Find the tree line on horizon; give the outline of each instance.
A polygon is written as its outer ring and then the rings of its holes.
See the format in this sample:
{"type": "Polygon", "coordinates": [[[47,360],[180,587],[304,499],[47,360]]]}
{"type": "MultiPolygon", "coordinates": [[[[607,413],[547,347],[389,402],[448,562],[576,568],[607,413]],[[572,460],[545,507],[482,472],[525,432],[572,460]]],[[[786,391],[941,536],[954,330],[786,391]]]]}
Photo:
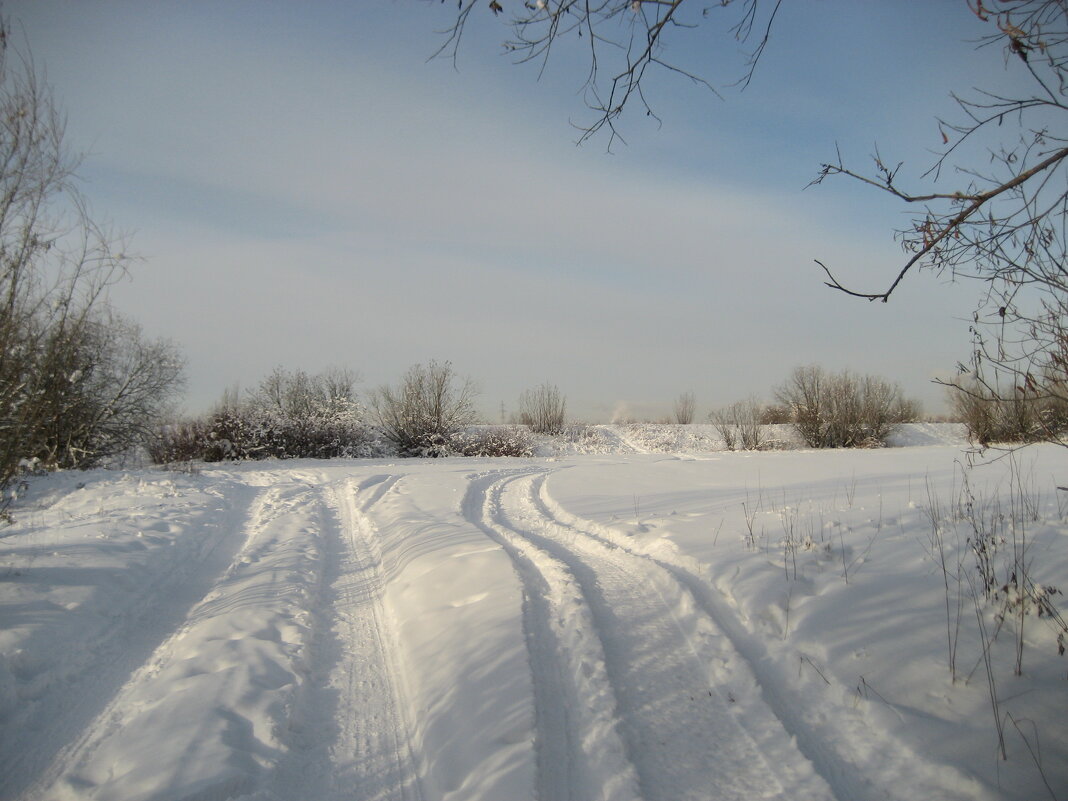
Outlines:
{"type": "MultiPolygon", "coordinates": [[[[321,458],[391,456],[530,456],[535,452],[536,436],[576,440],[589,427],[567,420],[567,398],[554,383],[546,382],[523,391],[509,423],[493,425],[480,420],[475,408],[476,389],[472,380],[458,375],[450,363],[432,361],[411,366],[397,383],[370,390],[362,400],[356,390],[356,374],[335,369],[317,375],[277,368],[256,388],[243,394],[229,389],[211,412],[195,418],[161,426],[148,449],[157,463],[275,458],[321,458]]],[[[812,365],[796,368],[774,392],[775,403],[765,404],[752,397],[710,412],[706,420],[715,427],[727,449],[757,450],[772,446],[766,427],[776,424],[791,426],[808,448],[880,447],[900,424],[920,420],[920,405],[904,395],[899,385],[876,376],[843,371],[834,373],[812,365]]],[[[675,425],[693,424],[697,400],[690,391],[675,399],[675,425]]]]}

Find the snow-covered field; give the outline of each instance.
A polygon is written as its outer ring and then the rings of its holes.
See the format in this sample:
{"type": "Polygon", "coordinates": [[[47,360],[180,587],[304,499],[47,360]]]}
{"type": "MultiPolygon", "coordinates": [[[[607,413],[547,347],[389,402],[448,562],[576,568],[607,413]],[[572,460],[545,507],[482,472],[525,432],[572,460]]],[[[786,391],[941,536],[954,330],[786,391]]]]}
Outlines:
{"type": "Polygon", "coordinates": [[[60,474],[33,479],[0,538],[0,799],[329,801],[333,799],[512,801],[834,799],[1068,799],[1068,657],[1058,655],[1058,617],[1020,602],[1026,564],[1032,596],[1068,609],[1059,592],[1042,597],[1040,587],[1068,585],[1068,479],[1068,450],[1047,446],[1026,448],[1011,458],[972,459],[946,429],[911,427],[893,448],[863,451],[728,453],[708,450],[708,436],[664,443],[666,429],[604,427],[590,453],[537,458],[254,463],[202,466],[192,474],[150,469],[60,474]],[[998,597],[987,599],[972,545],[985,546],[998,597]],[[1022,623],[1022,675],[1014,676],[1022,623]],[[1015,569],[1019,591],[1001,591],[1015,569]],[[1008,759],[999,758],[998,726],[1008,759]]]}

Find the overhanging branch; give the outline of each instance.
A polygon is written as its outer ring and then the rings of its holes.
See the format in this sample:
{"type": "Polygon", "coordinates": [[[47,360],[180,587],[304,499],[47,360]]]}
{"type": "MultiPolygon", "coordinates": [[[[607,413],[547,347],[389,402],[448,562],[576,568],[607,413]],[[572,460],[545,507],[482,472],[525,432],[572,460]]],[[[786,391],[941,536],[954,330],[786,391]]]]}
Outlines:
{"type": "Polygon", "coordinates": [[[944,241],[951,236],[981,208],[995,198],[1025,183],[1036,175],[1063,161],[1068,155],[1068,146],[1057,151],[1033,167],[1020,173],[1010,180],[985,192],[971,193],[938,194],[915,196],[900,192],[889,179],[886,183],[879,183],[838,166],[824,165],[821,178],[829,174],[843,174],[879,188],[907,202],[922,202],[938,199],[967,201],[967,205],[951,219],[912,256],[901,269],[887,290],[877,293],[858,292],[845,287],[821,261],[815,261],[829,277],[826,286],[851,296],[869,300],[887,302],[890,296],[914,266],[933,251],[944,241]]]}

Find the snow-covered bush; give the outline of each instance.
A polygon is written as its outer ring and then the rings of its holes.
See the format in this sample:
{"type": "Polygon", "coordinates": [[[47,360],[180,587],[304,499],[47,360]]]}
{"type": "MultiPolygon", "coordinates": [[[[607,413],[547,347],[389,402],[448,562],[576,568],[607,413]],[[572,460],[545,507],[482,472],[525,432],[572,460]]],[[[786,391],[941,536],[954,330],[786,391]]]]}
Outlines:
{"type": "Polygon", "coordinates": [[[451,363],[430,361],[427,365],[418,364],[410,367],[398,387],[382,386],[371,396],[371,412],[383,436],[395,445],[402,455],[429,457],[446,456],[453,452],[453,439],[476,421],[473,403],[475,391],[471,380],[462,380],[454,373],[451,363]]]}
{"type": "Polygon", "coordinates": [[[105,309],[98,309],[77,321],[51,325],[37,339],[37,348],[25,357],[18,385],[5,387],[4,398],[8,407],[3,434],[5,451],[21,460],[32,459],[47,469],[89,467],[145,444],[166,412],[182,380],[183,363],[174,345],[164,340],[146,340],[137,325],[105,309]]]}
{"type": "Polygon", "coordinates": [[[292,373],[279,369],[261,383],[260,387],[243,400],[227,399],[205,418],[162,427],[150,449],[150,455],[158,464],[194,460],[213,461],[276,458],[329,458],[385,455],[387,449],[377,431],[368,422],[365,408],[355,399],[354,378],[351,374],[334,372],[311,376],[301,371],[292,373]]]}
{"type": "Polygon", "coordinates": [[[203,460],[203,444],[206,434],[205,420],[185,420],[161,425],[146,444],[146,449],[152,462],[156,464],[173,464],[186,463],[196,460],[203,460]]]}
{"type": "Polygon", "coordinates": [[[890,434],[901,424],[915,419],[918,414],[918,404],[904,397],[899,386],[876,376],[860,376],[849,371],[832,374],[816,365],[796,368],[787,380],[776,392],[777,401],[791,410],[791,422],[810,448],[866,447],[883,445],[890,434]]]}
{"type": "Polygon", "coordinates": [[[451,445],[458,455],[474,457],[529,457],[534,455],[535,441],[527,429],[519,426],[476,426],[458,435],[452,440],[451,445]]]}

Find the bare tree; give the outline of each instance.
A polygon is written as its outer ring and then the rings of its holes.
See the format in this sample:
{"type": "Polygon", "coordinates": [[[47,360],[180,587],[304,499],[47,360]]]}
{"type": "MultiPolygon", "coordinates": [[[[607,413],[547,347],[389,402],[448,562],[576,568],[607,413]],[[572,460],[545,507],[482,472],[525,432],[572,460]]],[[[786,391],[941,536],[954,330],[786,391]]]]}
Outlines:
{"type": "Polygon", "coordinates": [[[171,346],[160,345],[156,353],[132,325],[106,313],[105,290],[124,273],[130,261],[121,240],[93,220],[76,186],[74,172],[77,162],[63,147],[64,122],[48,87],[38,80],[31,56],[13,46],[8,25],[0,20],[0,488],[7,484],[25,462],[54,466],[76,466],[91,463],[125,445],[144,426],[139,414],[158,411],[159,394],[173,390],[179,381],[171,346]]]}
{"type": "MultiPolygon", "coordinates": [[[[961,365],[962,391],[974,386],[991,399],[1024,396],[1060,404],[1068,401],[1068,272],[1068,88],[1068,3],[1063,0],[960,0],[961,20],[980,20],[989,31],[977,45],[990,53],[991,63],[1024,80],[1020,90],[1007,95],[979,88],[955,95],[949,113],[938,121],[943,145],[915,188],[902,185],[901,163],[875,153],[871,172],[848,166],[840,156],[821,166],[814,184],[840,175],[888,194],[917,211],[896,234],[906,254],[899,269],[874,289],[859,289],[840,280],[838,266],[817,261],[829,287],[855,297],[886,303],[908,275],[922,267],[985,283],[985,299],[973,316],[973,356],[961,365]]],[[[617,121],[630,104],[653,116],[648,77],[654,70],[672,72],[711,89],[706,78],[665,60],[665,44],[669,38],[729,34],[751,46],[737,83],[746,87],[770,40],[783,0],[724,0],[716,5],[683,0],[542,0],[519,2],[462,0],[442,51],[455,54],[471,14],[477,6],[504,18],[511,32],[504,46],[520,60],[545,64],[564,47],[585,53],[584,96],[594,116],[580,127],[580,140],[607,130],[610,147],[619,137],[617,121]]],[[[1064,429],[1048,429],[1045,437],[1066,445],[1064,429]]]]}
{"type": "Polygon", "coordinates": [[[566,399],[555,385],[546,382],[536,388],[525,390],[519,398],[520,422],[527,426],[534,432],[555,435],[563,431],[566,420],[566,399]]]}
{"type": "Polygon", "coordinates": [[[674,402],[673,411],[676,423],[680,425],[688,425],[692,423],[694,418],[696,406],[695,397],[693,391],[688,391],[679,395],[674,402]]]}
{"type": "Polygon", "coordinates": [[[428,456],[448,455],[453,439],[475,421],[473,401],[475,392],[472,381],[458,378],[449,362],[439,363],[431,361],[425,365],[420,364],[411,366],[398,387],[382,386],[371,396],[371,411],[386,438],[395,443],[401,452],[407,455],[428,456]]]}

